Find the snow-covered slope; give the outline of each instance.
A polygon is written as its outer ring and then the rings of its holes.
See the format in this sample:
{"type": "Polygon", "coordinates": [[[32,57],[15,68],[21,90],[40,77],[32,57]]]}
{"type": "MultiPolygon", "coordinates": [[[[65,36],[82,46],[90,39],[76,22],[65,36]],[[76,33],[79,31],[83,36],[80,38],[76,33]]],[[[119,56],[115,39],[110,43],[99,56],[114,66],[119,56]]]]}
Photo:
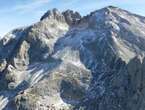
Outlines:
{"type": "Polygon", "coordinates": [[[145,18],[113,6],[110,6],[93,12],[85,17],[81,17],[78,12],[74,12],[70,10],[61,13],[56,9],[50,10],[43,15],[39,22],[28,27],[13,30],[0,40],[0,92],[0,104],[2,105],[0,109],[9,110],[49,110],[53,109],[76,110],[80,109],[91,110],[144,110],[144,68],[145,59],[144,61],[145,45],[145,18]]]}

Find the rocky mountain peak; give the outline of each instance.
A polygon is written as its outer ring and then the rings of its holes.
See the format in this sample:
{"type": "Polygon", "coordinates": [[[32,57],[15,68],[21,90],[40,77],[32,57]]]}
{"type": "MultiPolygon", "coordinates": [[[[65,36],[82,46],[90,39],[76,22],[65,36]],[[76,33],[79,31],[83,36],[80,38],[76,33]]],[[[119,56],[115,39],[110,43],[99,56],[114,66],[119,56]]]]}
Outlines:
{"type": "Polygon", "coordinates": [[[42,16],[40,20],[43,21],[41,20],[48,19],[54,19],[60,21],[64,21],[64,18],[61,12],[59,11],[57,11],[59,10],[55,8],[51,10],[49,10],[42,16]]]}
{"type": "Polygon", "coordinates": [[[113,6],[111,5],[103,8],[104,9],[108,10],[106,9],[111,10],[115,10],[120,8],[113,6]]]}
{"type": "Polygon", "coordinates": [[[77,23],[77,21],[81,19],[81,15],[77,12],[75,12],[71,10],[67,10],[61,13],[62,12],[58,11],[59,10],[55,8],[53,9],[48,11],[42,16],[40,20],[43,21],[41,20],[48,19],[54,19],[58,21],[65,22],[69,25],[73,25],[77,23]]]}
{"type": "Polygon", "coordinates": [[[54,19],[58,21],[65,22],[69,25],[74,25],[78,23],[78,21],[82,21],[83,23],[84,19],[86,23],[86,19],[90,18],[92,15],[96,15],[98,18],[99,16],[102,17],[102,20],[107,17],[110,16],[111,16],[112,13],[117,13],[117,12],[122,9],[120,9],[117,7],[111,6],[107,6],[109,7],[106,7],[102,9],[95,11],[90,14],[86,16],[82,17],[79,12],[75,11],[69,9],[63,12],[60,12],[59,10],[55,8],[51,10],[49,10],[42,16],[40,20],[43,21],[41,20],[48,19],[54,19]]]}
{"type": "Polygon", "coordinates": [[[62,13],[64,15],[66,22],[70,25],[77,23],[77,20],[78,22],[81,18],[81,15],[77,12],[75,12],[71,10],[67,10],[62,13]]]}
{"type": "Polygon", "coordinates": [[[109,12],[117,11],[121,10],[119,11],[123,11],[123,9],[113,6],[107,6],[99,10],[96,11],[102,11],[110,13],[109,12]]]}
{"type": "Polygon", "coordinates": [[[144,107],[145,79],[145,60],[144,56],[145,52],[145,18],[143,17],[137,16],[129,12],[113,6],[109,6],[93,12],[87,16],[83,17],[77,12],[71,10],[67,10],[64,12],[60,12],[56,9],[50,10],[44,14],[39,22],[23,29],[15,29],[9,33],[0,40],[0,110],[33,110],[40,109],[47,110],[51,109],[60,110],[60,109],[67,110],[118,110],[144,110],[145,106],[144,107]],[[74,24],[78,23],[78,25],[74,24]]]}
{"type": "Polygon", "coordinates": [[[79,23],[86,24],[90,24],[91,27],[94,27],[94,25],[96,26],[98,24],[106,24],[107,27],[110,27],[110,23],[112,25],[114,25],[114,23],[121,22],[124,20],[124,21],[127,20],[126,22],[128,22],[128,13],[130,12],[127,12],[124,10],[114,6],[108,6],[106,7],[105,7],[101,9],[94,11],[89,14],[85,16],[80,19],[79,23]],[[122,16],[127,16],[124,18],[120,16],[122,16]]]}
{"type": "Polygon", "coordinates": [[[114,18],[116,14],[117,15],[119,16],[125,13],[125,12],[130,13],[128,12],[127,11],[117,7],[113,6],[108,6],[106,7],[105,7],[101,9],[95,11],[90,14],[91,15],[89,16],[94,15],[97,17],[102,17],[102,19],[103,19],[110,16],[114,16],[114,18]]]}

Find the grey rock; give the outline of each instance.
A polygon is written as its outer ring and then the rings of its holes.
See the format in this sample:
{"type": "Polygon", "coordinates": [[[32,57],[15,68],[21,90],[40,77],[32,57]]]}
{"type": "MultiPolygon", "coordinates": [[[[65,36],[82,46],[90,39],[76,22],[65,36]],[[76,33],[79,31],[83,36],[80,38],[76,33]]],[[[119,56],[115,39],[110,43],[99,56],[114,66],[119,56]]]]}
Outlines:
{"type": "Polygon", "coordinates": [[[0,40],[0,68],[2,76],[0,80],[0,85],[5,85],[2,87],[0,86],[0,104],[4,105],[0,107],[0,109],[9,110],[10,108],[13,110],[31,110],[40,109],[46,110],[50,109],[59,110],[61,109],[66,110],[77,110],[81,109],[86,110],[144,110],[145,104],[144,105],[145,81],[145,56],[144,58],[145,50],[145,35],[144,31],[145,27],[145,18],[141,16],[133,14],[129,12],[113,6],[110,6],[93,12],[85,17],[81,17],[79,13],[68,10],[62,13],[55,9],[49,11],[44,14],[39,22],[27,27],[19,29],[16,29],[7,34],[4,38],[0,40]]]}
{"type": "Polygon", "coordinates": [[[0,62],[0,72],[2,72],[6,67],[6,65],[7,63],[5,59],[1,59],[0,62]]]}
{"type": "Polygon", "coordinates": [[[60,13],[62,12],[60,12],[55,8],[52,10],[50,10],[45,13],[41,18],[40,20],[43,21],[41,20],[48,19],[56,19],[56,20],[64,22],[64,20],[65,20],[63,15],[60,13]]]}
{"type": "Polygon", "coordinates": [[[73,12],[72,10],[67,10],[62,13],[64,16],[66,21],[69,25],[73,25],[79,23],[77,22],[81,19],[81,15],[77,12],[73,12]]]}

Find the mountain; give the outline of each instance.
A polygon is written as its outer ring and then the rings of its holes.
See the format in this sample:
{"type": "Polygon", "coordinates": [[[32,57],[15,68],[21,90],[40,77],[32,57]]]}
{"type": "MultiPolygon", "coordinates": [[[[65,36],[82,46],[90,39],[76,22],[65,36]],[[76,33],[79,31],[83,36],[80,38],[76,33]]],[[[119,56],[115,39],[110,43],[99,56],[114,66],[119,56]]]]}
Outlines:
{"type": "Polygon", "coordinates": [[[88,15],[83,17],[77,12],[70,10],[64,12],[60,12],[56,9],[50,10],[43,15],[40,19],[40,21],[30,26],[13,30],[3,37],[0,41],[0,109],[3,110],[144,110],[145,106],[145,56],[144,58],[145,50],[145,17],[140,16],[119,8],[113,6],[109,6],[93,12],[88,15]]]}

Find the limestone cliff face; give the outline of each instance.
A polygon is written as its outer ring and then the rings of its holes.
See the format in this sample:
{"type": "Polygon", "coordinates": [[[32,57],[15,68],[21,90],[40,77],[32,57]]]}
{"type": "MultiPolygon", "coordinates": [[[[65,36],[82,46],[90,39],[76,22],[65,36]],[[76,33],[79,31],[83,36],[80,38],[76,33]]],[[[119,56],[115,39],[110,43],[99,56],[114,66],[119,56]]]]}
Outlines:
{"type": "Polygon", "coordinates": [[[85,17],[81,17],[80,13],[69,10],[62,13],[55,9],[46,12],[41,18],[39,22],[27,27],[11,31],[0,40],[0,109],[7,110],[58,110],[62,109],[67,110],[76,110],[80,109],[89,110],[144,110],[145,106],[144,100],[145,86],[145,59],[144,55],[145,51],[145,18],[113,6],[110,6],[93,12],[85,17]]]}

